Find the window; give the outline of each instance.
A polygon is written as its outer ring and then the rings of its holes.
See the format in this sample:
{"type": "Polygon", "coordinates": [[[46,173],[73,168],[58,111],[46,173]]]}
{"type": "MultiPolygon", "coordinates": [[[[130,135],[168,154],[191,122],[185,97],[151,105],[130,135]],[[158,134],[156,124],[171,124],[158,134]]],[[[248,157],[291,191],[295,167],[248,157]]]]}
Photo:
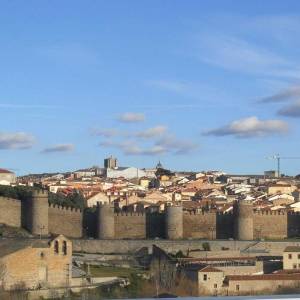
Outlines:
{"type": "Polygon", "coordinates": [[[293,264],[293,269],[296,269],[297,268],[297,264],[293,264]]]}
{"type": "Polygon", "coordinates": [[[214,288],[217,288],[217,284],[214,284],[214,288]]]}
{"type": "Polygon", "coordinates": [[[55,254],[58,254],[59,252],[59,245],[58,241],[55,241],[54,246],[54,250],[55,254]]]}
{"type": "Polygon", "coordinates": [[[203,280],[206,281],[207,279],[207,274],[204,274],[203,276],[203,280]]]}
{"type": "Polygon", "coordinates": [[[66,255],[67,255],[67,242],[65,241],[63,241],[63,254],[66,255]]]}
{"type": "Polygon", "coordinates": [[[291,259],[292,259],[292,254],[288,254],[288,258],[291,259]]]}
{"type": "Polygon", "coordinates": [[[44,252],[41,252],[40,254],[40,258],[43,259],[45,256],[44,252]]]}
{"type": "Polygon", "coordinates": [[[236,291],[239,291],[240,290],[240,286],[238,285],[236,285],[236,291]]]}
{"type": "Polygon", "coordinates": [[[300,259],[300,254],[298,254],[298,259],[300,259]]]}

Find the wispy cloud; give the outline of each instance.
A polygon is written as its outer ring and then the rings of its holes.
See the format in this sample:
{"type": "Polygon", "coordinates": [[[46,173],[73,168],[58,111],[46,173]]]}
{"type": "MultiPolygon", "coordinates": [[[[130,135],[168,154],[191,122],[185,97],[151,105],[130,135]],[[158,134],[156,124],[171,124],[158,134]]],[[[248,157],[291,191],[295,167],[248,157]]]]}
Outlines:
{"type": "Polygon", "coordinates": [[[144,138],[153,138],[158,137],[167,132],[167,127],[165,126],[160,125],[155,127],[154,127],[146,129],[146,130],[138,132],[136,135],[137,137],[144,138]]]}
{"type": "Polygon", "coordinates": [[[231,122],[230,124],[214,129],[204,132],[204,135],[223,136],[227,136],[231,135],[239,138],[258,137],[277,134],[282,134],[288,132],[288,125],[286,122],[279,120],[260,120],[256,116],[250,117],[231,122]]]}
{"type": "Polygon", "coordinates": [[[74,149],[74,145],[72,144],[56,144],[58,145],[51,146],[46,148],[41,151],[43,153],[47,153],[64,152],[72,152],[74,149]]]}
{"type": "Polygon", "coordinates": [[[197,56],[201,61],[229,70],[245,73],[273,76],[289,76],[300,75],[300,69],[294,66],[296,65],[284,57],[275,53],[267,48],[258,45],[234,36],[209,33],[211,34],[202,34],[198,39],[198,52],[197,56]]]}
{"type": "Polygon", "coordinates": [[[32,148],[35,142],[36,141],[34,136],[30,134],[23,132],[8,133],[6,132],[0,132],[0,150],[9,149],[25,149],[32,148]]]}
{"type": "Polygon", "coordinates": [[[169,134],[168,134],[159,139],[155,144],[156,144],[156,146],[162,147],[169,150],[169,151],[173,151],[176,154],[187,154],[197,149],[198,148],[198,144],[193,142],[189,140],[177,138],[175,135],[169,134]]]}
{"type": "Polygon", "coordinates": [[[286,89],[280,91],[270,96],[265,97],[258,101],[261,103],[272,103],[283,102],[295,99],[298,99],[300,96],[300,86],[293,86],[286,89]]]}
{"type": "Polygon", "coordinates": [[[145,121],[145,115],[143,113],[139,113],[127,112],[128,113],[124,113],[120,115],[119,115],[117,119],[121,122],[128,123],[132,123],[141,122],[145,121]]]}
{"type": "Polygon", "coordinates": [[[100,147],[111,148],[116,148],[122,151],[126,155],[158,155],[170,153],[169,154],[181,155],[190,153],[198,148],[197,144],[191,141],[178,138],[176,136],[169,134],[163,136],[151,145],[145,145],[141,146],[136,140],[132,139],[121,141],[115,141],[110,139],[100,142],[100,147]]]}
{"type": "Polygon", "coordinates": [[[114,128],[108,128],[98,129],[94,128],[90,130],[92,135],[96,136],[100,136],[108,138],[108,137],[112,137],[116,136],[120,134],[120,131],[114,128]]]}
{"type": "Polygon", "coordinates": [[[285,106],[278,111],[277,114],[281,116],[296,118],[300,118],[300,102],[299,100],[289,105],[285,106]]]}

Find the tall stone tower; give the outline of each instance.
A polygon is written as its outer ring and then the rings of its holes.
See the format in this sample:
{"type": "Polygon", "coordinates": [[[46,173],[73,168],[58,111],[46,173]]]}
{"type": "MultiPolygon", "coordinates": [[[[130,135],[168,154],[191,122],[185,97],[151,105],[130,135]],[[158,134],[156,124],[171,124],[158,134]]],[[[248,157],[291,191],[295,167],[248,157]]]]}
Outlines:
{"type": "Polygon", "coordinates": [[[235,238],[238,240],[253,240],[253,206],[252,201],[246,200],[241,200],[236,203],[234,208],[235,210],[235,238]]]}
{"type": "Polygon", "coordinates": [[[48,227],[48,207],[49,209],[48,200],[48,191],[38,190],[33,192],[31,199],[29,201],[27,208],[28,209],[27,216],[27,225],[28,229],[33,235],[37,235],[46,236],[49,234],[48,227]]]}
{"type": "Polygon", "coordinates": [[[114,206],[110,204],[102,203],[98,203],[97,212],[97,238],[100,239],[114,239],[115,235],[114,213],[114,206]]]}
{"type": "Polygon", "coordinates": [[[183,237],[183,209],[181,205],[176,205],[174,206],[167,206],[166,211],[166,238],[171,240],[182,239],[183,237]]]}

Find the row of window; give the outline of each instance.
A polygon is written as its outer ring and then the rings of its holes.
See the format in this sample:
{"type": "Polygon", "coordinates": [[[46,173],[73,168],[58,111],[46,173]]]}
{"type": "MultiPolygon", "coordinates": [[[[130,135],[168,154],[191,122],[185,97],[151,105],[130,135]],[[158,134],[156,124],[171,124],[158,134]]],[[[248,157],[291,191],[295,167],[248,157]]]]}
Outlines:
{"type": "MultiPolygon", "coordinates": [[[[293,258],[292,254],[288,254],[288,259],[292,259],[293,258]]],[[[297,254],[297,258],[300,259],[300,254],[297,254]]]]}

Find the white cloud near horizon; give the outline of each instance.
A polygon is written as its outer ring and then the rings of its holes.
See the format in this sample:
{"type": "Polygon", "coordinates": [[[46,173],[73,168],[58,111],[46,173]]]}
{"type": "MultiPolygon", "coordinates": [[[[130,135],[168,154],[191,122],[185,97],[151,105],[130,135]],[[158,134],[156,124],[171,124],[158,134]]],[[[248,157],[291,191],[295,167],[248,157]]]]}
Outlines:
{"type": "Polygon", "coordinates": [[[259,137],[271,135],[283,134],[288,132],[288,125],[286,122],[279,120],[259,120],[256,116],[250,117],[234,121],[224,126],[215,129],[209,130],[203,133],[204,135],[208,135],[220,137],[225,136],[234,136],[238,138],[244,138],[259,137]]]}
{"type": "Polygon", "coordinates": [[[12,133],[4,132],[0,132],[0,150],[13,149],[27,149],[31,148],[35,144],[36,140],[34,136],[28,133],[22,132],[16,132],[12,133]]]}
{"type": "Polygon", "coordinates": [[[68,152],[72,152],[74,149],[75,148],[73,144],[58,144],[46,148],[41,151],[43,153],[47,153],[64,152],[62,153],[68,152]]]}

